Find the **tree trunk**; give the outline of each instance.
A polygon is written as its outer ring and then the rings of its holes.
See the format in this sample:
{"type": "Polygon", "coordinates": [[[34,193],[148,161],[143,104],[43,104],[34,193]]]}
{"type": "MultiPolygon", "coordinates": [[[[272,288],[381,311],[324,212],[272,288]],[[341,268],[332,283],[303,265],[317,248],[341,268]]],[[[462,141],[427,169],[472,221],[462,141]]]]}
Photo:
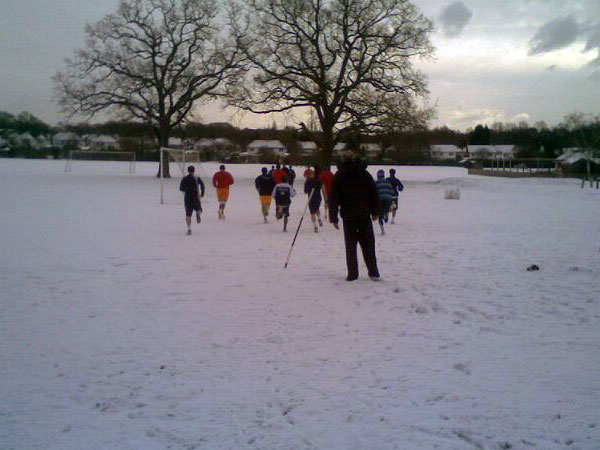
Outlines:
{"type": "MultiPolygon", "coordinates": [[[[168,126],[161,125],[159,128],[155,128],[155,132],[157,136],[159,143],[159,148],[168,147],[169,135],[169,130],[168,126]]],[[[162,169],[163,173],[163,178],[170,178],[170,169],[169,160],[167,154],[166,156],[163,160],[162,168],[159,161],[159,166],[158,170],[157,175],[160,179],[162,169]]]]}
{"type": "Polygon", "coordinates": [[[334,148],[333,130],[332,127],[323,127],[323,138],[322,143],[321,162],[323,167],[327,167],[331,166],[334,148]]]}

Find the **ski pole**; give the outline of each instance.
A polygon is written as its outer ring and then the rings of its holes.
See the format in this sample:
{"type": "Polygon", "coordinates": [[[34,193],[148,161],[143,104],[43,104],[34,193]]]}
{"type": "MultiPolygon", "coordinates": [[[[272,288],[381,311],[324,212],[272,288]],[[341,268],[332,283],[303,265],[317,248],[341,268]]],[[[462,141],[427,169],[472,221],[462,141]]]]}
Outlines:
{"type": "Polygon", "coordinates": [[[297,228],[294,237],[285,263],[284,268],[287,268],[290,257],[299,231],[305,214],[308,207],[311,199],[315,191],[316,187],[314,187],[311,192],[308,199],[307,203],[305,207],[297,228]]]}

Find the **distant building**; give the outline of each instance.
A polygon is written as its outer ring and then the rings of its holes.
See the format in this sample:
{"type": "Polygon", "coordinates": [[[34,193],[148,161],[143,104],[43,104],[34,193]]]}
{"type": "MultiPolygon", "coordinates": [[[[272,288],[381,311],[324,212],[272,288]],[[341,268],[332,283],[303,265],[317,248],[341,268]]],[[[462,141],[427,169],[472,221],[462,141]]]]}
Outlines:
{"type": "Polygon", "coordinates": [[[79,148],[83,143],[83,139],[78,135],[74,133],[70,132],[59,132],[53,136],[52,141],[53,145],[57,147],[63,148],[67,146],[70,146],[75,148],[79,148]]]}
{"type": "Polygon", "coordinates": [[[316,143],[312,141],[298,141],[297,143],[300,148],[300,152],[303,157],[310,157],[314,155],[317,151],[318,147],[316,143]]]}
{"type": "Polygon", "coordinates": [[[22,133],[15,136],[14,136],[13,140],[17,145],[22,146],[27,146],[33,148],[37,148],[37,140],[31,134],[26,132],[27,133],[22,133]]]}
{"type": "Polygon", "coordinates": [[[516,155],[516,147],[513,145],[468,145],[466,149],[467,154],[464,157],[475,158],[481,155],[485,155],[484,158],[495,159],[513,159],[516,155]]]}
{"type": "Polygon", "coordinates": [[[567,148],[563,149],[563,154],[555,159],[556,167],[558,171],[564,174],[583,174],[587,173],[587,162],[590,161],[590,166],[592,173],[596,173],[600,172],[600,158],[591,156],[591,155],[580,148],[575,147],[573,148],[567,148]]]}
{"type": "Polygon", "coordinates": [[[372,160],[376,158],[380,155],[381,151],[381,145],[376,143],[361,143],[360,146],[361,151],[365,154],[366,158],[372,160]]]}
{"type": "Polygon", "coordinates": [[[91,150],[98,151],[111,150],[115,150],[119,148],[119,144],[117,140],[113,137],[108,135],[90,135],[85,137],[85,143],[87,147],[91,150]]]}
{"type": "Polygon", "coordinates": [[[246,149],[242,156],[246,156],[248,158],[254,158],[258,157],[261,151],[268,151],[272,153],[276,158],[284,158],[288,156],[287,148],[278,140],[255,140],[246,146],[246,149]]]}
{"type": "Polygon", "coordinates": [[[340,156],[347,148],[347,143],[339,142],[334,147],[333,151],[333,155],[335,155],[340,156]]]}
{"type": "Polygon", "coordinates": [[[430,158],[437,161],[454,160],[460,159],[466,156],[466,151],[464,151],[456,145],[448,144],[438,144],[434,145],[430,145],[429,150],[430,158]]]}
{"type": "Polygon", "coordinates": [[[182,139],[178,137],[170,137],[168,140],[168,147],[171,148],[183,148],[184,144],[182,139]]]}
{"type": "Polygon", "coordinates": [[[204,151],[208,150],[223,149],[233,149],[235,146],[231,140],[223,138],[202,138],[192,143],[194,150],[204,151]]]}

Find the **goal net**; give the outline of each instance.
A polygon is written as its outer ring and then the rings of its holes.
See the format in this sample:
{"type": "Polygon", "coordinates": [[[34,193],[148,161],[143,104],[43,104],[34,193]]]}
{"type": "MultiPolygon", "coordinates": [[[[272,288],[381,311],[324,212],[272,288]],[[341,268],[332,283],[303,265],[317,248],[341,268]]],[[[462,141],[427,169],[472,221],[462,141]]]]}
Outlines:
{"type": "Polygon", "coordinates": [[[67,160],[66,158],[64,172],[73,172],[73,165],[74,161],[108,161],[121,164],[126,163],[124,166],[128,174],[134,174],[135,170],[136,156],[135,152],[109,151],[74,150],[70,151],[67,160]]]}
{"type": "MultiPolygon", "coordinates": [[[[191,164],[196,166],[196,176],[204,175],[201,164],[200,151],[196,150],[169,148],[164,147],[160,149],[160,163],[162,168],[165,162],[171,163],[174,162],[180,171],[182,177],[187,174],[187,166],[191,164]]],[[[170,185],[176,182],[177,186],[177,193],[179,194],[178,188],[179,184],[179,180],[165,180],[163,176],[163,172],[161,169],[160,174],[160,203],[163,204],[166,202],[165,193],[165,187],[170,190],[175,189],[170,185]]]]}

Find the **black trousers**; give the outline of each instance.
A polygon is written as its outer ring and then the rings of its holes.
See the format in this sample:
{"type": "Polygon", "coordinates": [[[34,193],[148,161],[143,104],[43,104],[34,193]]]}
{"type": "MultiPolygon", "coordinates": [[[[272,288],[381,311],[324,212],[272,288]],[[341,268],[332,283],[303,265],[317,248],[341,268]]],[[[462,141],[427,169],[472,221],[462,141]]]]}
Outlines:
{"type": "Polygon", "coordinates": [[[357,243],[360,245],[365,263],[368,269],[368,276],[379,276],[377,265],[375,249],[375,239],[371,219],[367,218],[355,220],[343,220],[347,267],[349,279],[354,279],[358,277],[357,243]]]}

